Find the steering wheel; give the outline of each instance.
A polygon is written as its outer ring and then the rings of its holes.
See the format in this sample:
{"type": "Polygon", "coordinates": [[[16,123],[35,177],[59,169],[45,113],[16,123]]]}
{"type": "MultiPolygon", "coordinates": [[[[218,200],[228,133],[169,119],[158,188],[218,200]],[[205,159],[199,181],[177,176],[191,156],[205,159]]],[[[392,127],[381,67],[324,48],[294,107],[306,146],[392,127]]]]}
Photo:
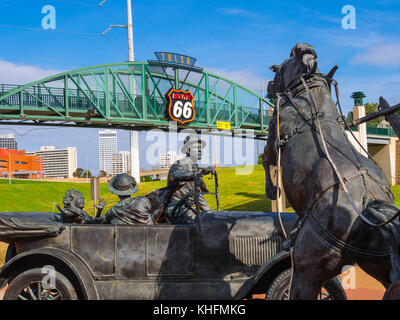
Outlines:
{"type": "Polygon", "coordinates": [[[195,192],[194,190],[190,190],[184,197],[179,200],[173,209],[170,216],[179,218],[182,217],[185,213],[185,211],[181,209],[183,205],[186,205],[188,210],[192,210],[196,215],[196,210],[193,206],[193,202],[188,205],[189,199],[189,198],[195,194],[195,192]],[[177,214],[176,216],[176,212],[179,212],[178,216],[177,214]]]}

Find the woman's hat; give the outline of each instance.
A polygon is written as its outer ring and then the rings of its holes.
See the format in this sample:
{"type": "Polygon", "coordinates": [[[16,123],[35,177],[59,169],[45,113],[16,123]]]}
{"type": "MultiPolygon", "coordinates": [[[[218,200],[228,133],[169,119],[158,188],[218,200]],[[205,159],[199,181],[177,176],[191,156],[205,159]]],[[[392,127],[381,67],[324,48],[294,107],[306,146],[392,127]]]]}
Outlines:
{"type": "Polygon", "coordinates": [[[125,173],[121,174],[118,174],[111,179],[108,184],[108,188],[111,193],[121,196],[130,195],[137,192],[138,190],[138,186],[137,186],[135,178],[125,173]]]}

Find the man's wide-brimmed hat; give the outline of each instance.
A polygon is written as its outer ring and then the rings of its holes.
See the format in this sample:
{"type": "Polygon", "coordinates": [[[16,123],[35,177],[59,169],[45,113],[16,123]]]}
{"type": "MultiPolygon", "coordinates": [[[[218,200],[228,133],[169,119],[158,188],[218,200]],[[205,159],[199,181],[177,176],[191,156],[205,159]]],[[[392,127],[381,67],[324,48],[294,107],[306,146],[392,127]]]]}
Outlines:
{"type": "Polygon", "coordinates": [[[194,145],[197,144],[201,144],[202,149],[203,148],[206,146],[206,142],[203,140],[199,139],[199,137],[198,136],[193,134],[186,137],[184,141],[184,145],[182,146],[181,151],[183,153],[187,153],[189,148],[194,145]]]}
{"type": "Polygon", "coordinates": [[[108,188],[111,193],[121,196],[128,195],[130,195],[137,192],[138,191],[138,187],[135,178],[130,176],[130,175],[124,173],[122,174],[118,174],[111,179],[108,184],[108,188]]]}

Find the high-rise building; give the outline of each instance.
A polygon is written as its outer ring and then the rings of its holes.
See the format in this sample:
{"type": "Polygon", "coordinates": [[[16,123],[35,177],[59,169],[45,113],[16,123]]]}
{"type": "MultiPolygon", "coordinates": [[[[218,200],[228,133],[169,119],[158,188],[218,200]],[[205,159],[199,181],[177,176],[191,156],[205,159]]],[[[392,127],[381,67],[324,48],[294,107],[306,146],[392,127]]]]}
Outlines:
{"type": "Polygon", "coordinates": [[[118,153],[122,155],[122,167],[123,173],[128,173],[132,174],[131,167],[131,155],[129,151],[121,151],[118,153]]]}
{"type": "Polygon", "coordinates": [[[130,166],[130,152],[126,151],[119,151],[121,152],[112,155],[112,167],[113,167],[112,171],[112,175],[114,175],[122,173],[131,173],[130,166]]]}
{"type": "Polygon", "coordinates": [[[18,145],[16,140],[13,134],[6,134],[4,135],[0,135],[0,149],[18,150],[18,145]]]}
{"type": "Polygon", "coordinates": [[[68,147],[64,149],[57,149],[53,146],[42,146],[39,151],[36,151],[28,153],[27,154],[38,156],[43,159],[43,170],[46,177],[61,178],[72,178],[74,173],[77,168],[77,151],[76,147],[68,147]]]}
{"type": "Polygon", "coordinates": [[[99,139],[99,166],[101,171],[105,171],[108,174],[113,174],[113,154],[118,154],[117,147],[117,132],[110,130],[106,130],[102,131],[99,131],[98,135],[99,139]]]}
{"type": "Polygon", "coordinates": [[[169,169],[175,161],[182,159],[185,156],[183,155],[179,155],[175,152],[174,151],[170,151],[165,154],[160,155],[160,168],[163,169],[169,169]]]}

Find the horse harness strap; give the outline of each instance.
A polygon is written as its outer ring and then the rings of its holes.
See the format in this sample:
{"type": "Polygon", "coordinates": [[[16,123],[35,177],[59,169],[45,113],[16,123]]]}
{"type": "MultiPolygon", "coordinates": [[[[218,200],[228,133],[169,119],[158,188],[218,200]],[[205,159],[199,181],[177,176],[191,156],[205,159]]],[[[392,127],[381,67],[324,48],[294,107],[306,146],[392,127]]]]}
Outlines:
{"type": "Polygon", "coordinates": [[[373,251],[355,247],[345,243],[341,240],[336,237],[331,233],[320,223],[318,219],[312,211],[309,211],[303,219],[303,224],[305,219],[309,218],[311,224],[314,228],[314,232],[317,237],[325,244],[332,249],[338,252],[344,253],[351,256],[361,258],[379,258],[390,256],[391,252],[381,252],[373,251]]]}
{"type": "MultiPolygon", "coordinates": [[[[320,134],[322,146],[324,150],[326,157],[328,161],[332,167],[350,203],[354,210],[363,221],[370,225],[374,227],[381,227],[389,223],[395,219],[400,215],[400,210],[389,219],[381,223],[376,224],[370,221],[363,214],[358,208],[354,202],[340,173],[336,165],[331,158],[329,151],[326,145],[325,139],[318,116],[315,117],[318,129],[311,123],[307,123],[315,130],[320,134]]],[[[309,103],[315,110],[315,114],[318,115],[317,107],[309,86],[306,81],[303,77],[305,75],[300,75],[299,77],[309,97],[309,103]]],[[[282,94],[278,94],[277,117],[278,124],[277,145],[278,150],[284,145],[280,143],[279,123],[279,109],[281,108],[281,104],[282,94]]],[[[292,103],[295,108],[295,106],[291,92],[290,88],[286,90],[285,95],[292,103]]],[[[300,90],[297,94],[305,90],[300,90]]],[[[303,118],[307,121],[303,114],[303,118]]],[[[314,87],[316,82],[319,82],[315,80],[314,87]]]]}
{"type": "Polygon", "coordinates": [[[280,137],[280,141],[278,144],[279,147],[284,147],[282,146],[286,145],[289,140],[289,139],[298,134],[302,134],[303,133],[311,130],[315,127],[309,122],[314,121],[317,118],[324,120],[332,121],[336,123],[341,117],[336,117],[329,115],[324,114],[324,112],[318,112],[309,119],[306,120],[310,121],[305,123],[305,124],[299,127],[295,127],[288,135],[284,135],[283,137],[280,137]]]}
{"type": "MultiPolygon", "coordinates": [[[[284,147],[288,143],[289,139],[296,135],[296,134],[300,134],[313,129],[318,133],[321,131],[311,122],[318,119],[332,121],[338,124],[342,127],[342,123],[348,127],[346,122],[342,113],[338,116],[333,116],[322,112],[316,111],[310,119],[302,115],[303,119],[306,123],[300,127],[296,127],[291,131],[289,135],[286,135],[280,139],[280,141],[277,146],[280,147],[284,147]]],[[[328,139],[324,138],[330,146],[340,153],[346,158],[360,171],[366,169],[360,166],[345,154],[338,148],[328,139]]],[[[289,100],[291,104],[298,114],[301,114],[296,106],[297,105],[290,90],[286,90],[285,95],[289,100]]],[[[333,82],[335,87],[338,103],[337,103],[341,112],[341,109],[339,99],[339,95],[337,86],[337,82],[333,79],[327,79],[327,81],[333,82]]],[[[376,163],[372,157],[364,148],[354,136],[350,128],[348,128],[353,136],[355,140],[368,155],[370,159],[376,163]]],[[[381,186],[380,182],[376,178],[370,175],[367,170],[367,175],[378,184],[381,186]]],[[[297,91],[296,95],[309,91],[305,86],[303,90],[297,91]]],[[[316,87],[315,83],[319,81],[313,81],[308,88],[316,87]]],[[[345,176],[342,180],[346,180],[345,176]]]]}
{"type": "MultiPolygon", "coordinates": [[[[327,158],[329,162],[334,170],[345,193],[348,199],[354,210],[363,221],[370,225],[374,227],[381,227],[391,222],[400,215],[400,210],[389,219],[381,223],[376,224],[368,220],[358,208],[354,202],[340,173],[336,165],[331,158],[325,142],[324,136],[318,119],[317,117],[317,122],[318,128],[320,132],[322,144],[327,158]]],[[[301,76],[300,78],[306,88],[312,104],[315,110],[317,111],[316,103],[315,102],[310,90],[309,89],[305,80],[301,76]]]]}
{"type": "MultiPolygon", "coordinates": [[[[336,186],[340,186],[340,182],[338,181],[325,188],[314,196],[314,199],[308,209],[297,213],[304,215],[296,222],[296,226],[290,234],[290,238],[283,243],[284,249],[285,249],[294,244],[296,238],[302,226],[307,219],[311,216],[310,222],[313,228],[315,235],[327,246],[336,251],[358,258],[380,258],[390,256],[391,252],[380,252],[367,250],[355,247],[347,244],[333,235],[328,229],[321,224],[312,209],[320,197],[327,191],[336,186]]],[[[348,177],[343,178],[345,183],[349,182],[358,177],[364,175],[371,177],[366,168],[362,168],[360,171],[348,177]]]]}

